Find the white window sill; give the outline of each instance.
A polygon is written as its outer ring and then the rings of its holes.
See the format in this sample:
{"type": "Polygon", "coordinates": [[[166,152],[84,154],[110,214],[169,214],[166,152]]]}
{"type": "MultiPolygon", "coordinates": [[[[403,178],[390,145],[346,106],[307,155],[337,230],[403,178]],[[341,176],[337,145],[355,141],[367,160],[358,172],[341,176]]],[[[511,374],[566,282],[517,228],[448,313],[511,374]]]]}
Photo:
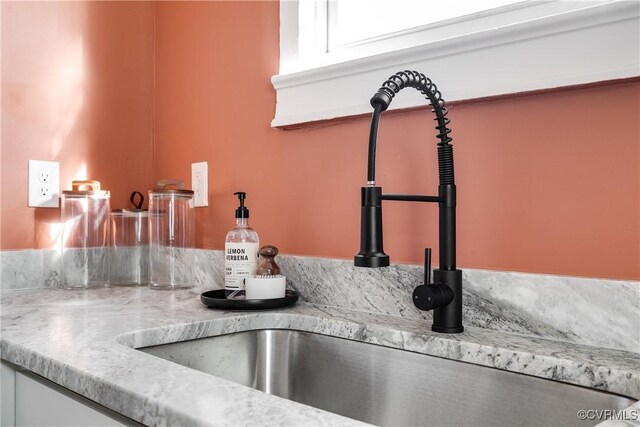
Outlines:
{"type": "MultiPolygon", "coordinates": [[[[423,73],[433,80],[441,91],[446,101],[455,101],[640,76],[640,3],[634,0],[608,3],[444,39],[431,43],[308,70],[273,76],[272,82],[277,94],[276,114],[271,127],[281,127],[366,113],[372,111],[368,101],[387,77],[400,70],[414,69],[423,73]]],[[[425,101],[417,91],[404,91],[393,100],[390,110],[425,105],[425,101]]]]}

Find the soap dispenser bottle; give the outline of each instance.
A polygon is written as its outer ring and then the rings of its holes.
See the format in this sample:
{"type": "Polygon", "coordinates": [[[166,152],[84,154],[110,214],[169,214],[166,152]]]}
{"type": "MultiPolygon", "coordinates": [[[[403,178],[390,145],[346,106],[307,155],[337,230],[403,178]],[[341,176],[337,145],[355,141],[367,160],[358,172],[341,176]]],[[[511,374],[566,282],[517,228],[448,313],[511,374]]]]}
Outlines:
{"type": "Polygon", "coordinates": [[[237,192],[233,194],[239,197],[239,207],[235,210],[236,226],[227,233],[225,241],[225,296],[229,299],[243,299],[245,296],[245,288],[244,281],[248,276],[255,275],[256,271],[259,247],[259,238],[257,233],[248,225],[249,211],[244,204],[246,196],[246,192],[237,192]]]}

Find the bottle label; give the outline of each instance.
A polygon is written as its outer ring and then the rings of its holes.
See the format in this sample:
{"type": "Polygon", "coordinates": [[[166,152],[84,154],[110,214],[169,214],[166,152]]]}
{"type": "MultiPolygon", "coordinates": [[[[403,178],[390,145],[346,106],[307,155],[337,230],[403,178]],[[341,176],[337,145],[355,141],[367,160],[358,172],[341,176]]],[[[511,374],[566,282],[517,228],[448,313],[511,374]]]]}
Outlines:
{"type": "Polygon", "coordinates": [[[245,290],[244,281],[245,278],[256,273],[259,243],[239,243],[227,242],[225,245],[225,289],[236,290],[245,290]]]}

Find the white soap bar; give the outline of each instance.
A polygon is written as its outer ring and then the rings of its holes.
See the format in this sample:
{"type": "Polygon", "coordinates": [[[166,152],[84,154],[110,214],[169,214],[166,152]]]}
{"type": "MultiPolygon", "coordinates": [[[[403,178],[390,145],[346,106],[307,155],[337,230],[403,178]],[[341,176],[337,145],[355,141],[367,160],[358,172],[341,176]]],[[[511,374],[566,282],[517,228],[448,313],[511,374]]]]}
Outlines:
{"type": "Polygon", "coordinates": [[[286,277],[282,275],[277,275],[275,276],[250,276],[245,279],[245,285],[246,299],[267,299],[284,298],[285,296],[286,282],[286,277]]]}

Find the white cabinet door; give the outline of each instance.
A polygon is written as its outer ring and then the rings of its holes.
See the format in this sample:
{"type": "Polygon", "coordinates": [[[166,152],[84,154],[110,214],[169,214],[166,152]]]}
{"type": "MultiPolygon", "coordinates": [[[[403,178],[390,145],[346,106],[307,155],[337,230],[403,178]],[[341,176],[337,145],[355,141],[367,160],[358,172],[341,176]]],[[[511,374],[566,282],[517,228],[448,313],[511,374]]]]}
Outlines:
{"type": "Polygon", "coordinates": [[[15,426],[45,426],[49,427],[60,426],[70,427],[75,426],[122,426],[136,424],[131,420],[127,419],[85,398],[27,371],[20,371],[15,373],[15,426]]]}
{"type": "Polygon", "coordinates": [[[16,370],[15,366],[1,360],[0,365],[0,427],[11,427],[15,426],[15,380],[16,370]]]}

